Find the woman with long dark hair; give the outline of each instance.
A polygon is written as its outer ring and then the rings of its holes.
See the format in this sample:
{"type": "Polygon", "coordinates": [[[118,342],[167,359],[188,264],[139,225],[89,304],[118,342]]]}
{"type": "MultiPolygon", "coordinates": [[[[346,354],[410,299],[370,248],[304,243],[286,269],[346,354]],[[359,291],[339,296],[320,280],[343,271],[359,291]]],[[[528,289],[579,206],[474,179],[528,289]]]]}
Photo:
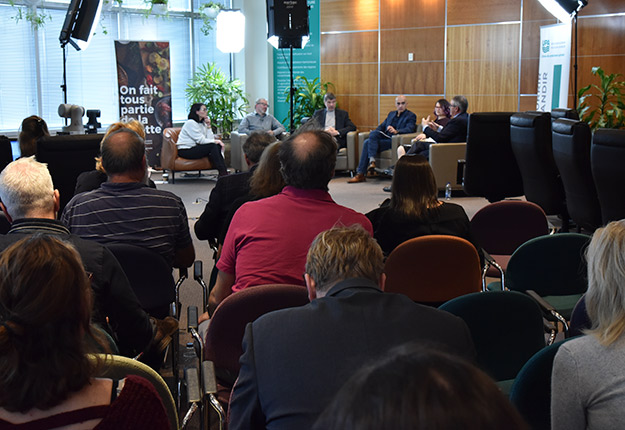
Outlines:
{"type": "Polygon", "coordinates": [[[459,236],[473,243],[479,252],[479,246],[471,239],[469,220],[464,210],[461,206],[451,203],[439,201],[437,197],[437,186],[432,169],[426,158],[420,155],[406,155],[398,160],[393,177],[391,198],[383,202],[380,207],[366,214],[373,226],[375,237],[386,255],[390,254],[395,247],[407,240],[420,236],[436,234],[459,236]]]}
{"type": "Polygon", "coordinates": [[[22,122],[18,139],[21,157],[28,157],[36,154],[37,144],[38,139],[44,136],[50,136],[47,124],[43,119],[36,115],[32,115],[24,119],[22,122]]]}
{"type": "Polygon", "coordinates": [[[210,119],[208,118],[206,105],[200,103],[196,103],[191,106],[188,119],[183,126],[176,143],[179,156],[188,159],[199,159],[208,156],[212,164],[218,171],[220,176],[228,174],[222,152],[223,142],[215,137],[212,131],[210,119]]]}

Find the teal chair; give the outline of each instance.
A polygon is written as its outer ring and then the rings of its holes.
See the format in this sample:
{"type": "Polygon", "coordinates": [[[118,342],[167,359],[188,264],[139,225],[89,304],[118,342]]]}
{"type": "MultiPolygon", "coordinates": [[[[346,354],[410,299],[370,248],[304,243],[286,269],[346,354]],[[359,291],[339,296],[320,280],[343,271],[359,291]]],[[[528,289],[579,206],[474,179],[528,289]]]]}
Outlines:
{"type": "Polygon", "coordinates": [[[517,374],[523,366],[536,352],[545,347],[545,339],[542,313],[538,305],[529,297],[522,293],[507,291],[494,291],[490,292],[468,294],[451,300],[441,305],[439,309],[449,312],[463,319],[469,328],[477,353],[477,364],[497,382],[503,392],[507,394],[517,374]]]}
{"type": "Polygon", "coordinates": [[[552,235],[541,236],[530,240],[522,245],[514,252],[509,261],[506,273],[506,287],[511,290],[523,292],[530,295],[540,305],[547,320],[562,323],[565,332],[569,332],[567,322],[570,321],[573,308],[587,289],[586,264],[584,254],[590,239],[589,236],[577,233],[560,233],[552,235]]]}

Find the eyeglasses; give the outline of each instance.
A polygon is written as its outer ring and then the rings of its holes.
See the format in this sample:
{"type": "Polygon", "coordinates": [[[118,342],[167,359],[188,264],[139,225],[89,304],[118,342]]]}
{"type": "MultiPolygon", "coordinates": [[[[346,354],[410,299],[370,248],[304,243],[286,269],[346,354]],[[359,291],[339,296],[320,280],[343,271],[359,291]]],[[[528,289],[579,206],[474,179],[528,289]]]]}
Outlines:
{"type": "Polygon", "coordinates": [[[266,103],[261,102],[257,104],[262,105],[268,107],[270,106],[266,103]]]}
{"type": "Polygon", "coordinates": [[[396,102],[397,105],[404,105],[407,103],[405,102],[396,102]]]}

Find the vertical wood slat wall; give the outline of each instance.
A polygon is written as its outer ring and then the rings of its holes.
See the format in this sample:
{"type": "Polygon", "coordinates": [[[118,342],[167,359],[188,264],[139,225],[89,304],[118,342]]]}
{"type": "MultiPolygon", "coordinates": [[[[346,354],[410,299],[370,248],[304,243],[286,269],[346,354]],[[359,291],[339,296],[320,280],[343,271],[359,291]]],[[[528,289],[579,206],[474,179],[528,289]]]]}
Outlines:
{"type": "MultiPolygon", "coordinates": [[[[540,27],[558,22],[535,0],[320,0],[321,40],[321,79],[334,83],[340,107],[349,111],[351,118],[361,131],[376,127],[394,107],[395,94],[407,94],[409,107],[420,118],[431,114],[435,101],[442,97],[449,99],[457,94],[465,94],[469,101],[469,112],[534,110],[536,101],[540,27]],[[414,61],[408,61],[408,53],[413,53],[414,61]]],[[[625,73],[625,2],[621,0],[590,0],[578,19],[578,89],[594,81],[589,69],[599,65],[608,73],[625,73]]],[[[573,67],[571,63],[569,106],[573,105],[573,67]]]]}

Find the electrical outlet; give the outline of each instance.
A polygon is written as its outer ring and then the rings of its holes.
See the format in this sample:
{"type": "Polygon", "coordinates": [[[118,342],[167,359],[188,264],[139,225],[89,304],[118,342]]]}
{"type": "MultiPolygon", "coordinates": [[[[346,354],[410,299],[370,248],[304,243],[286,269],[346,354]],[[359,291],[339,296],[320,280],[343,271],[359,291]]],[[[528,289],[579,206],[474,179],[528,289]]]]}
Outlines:
{"type": "Polygon", "coordinates": [[[414,54],[411,52],[412,53],[408,53],[408,61],[413,61],[414,59],[414,54]]]}

